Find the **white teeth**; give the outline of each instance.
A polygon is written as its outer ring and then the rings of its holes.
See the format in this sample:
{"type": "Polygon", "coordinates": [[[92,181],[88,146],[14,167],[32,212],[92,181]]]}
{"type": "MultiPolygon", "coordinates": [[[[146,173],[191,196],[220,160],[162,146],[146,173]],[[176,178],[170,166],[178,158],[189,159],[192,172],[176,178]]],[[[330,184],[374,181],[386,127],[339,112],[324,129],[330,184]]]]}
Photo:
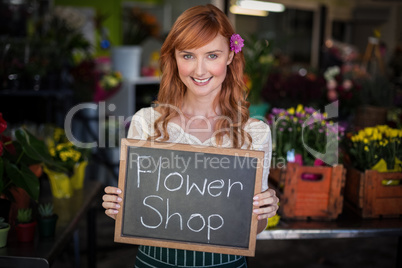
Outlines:
{"type": "Polygon", "coordinates": [[[208,78],[201,80],[194,78],[194,80],[198,83],[202,83],[206,82],[211,78],[208,78]]]}

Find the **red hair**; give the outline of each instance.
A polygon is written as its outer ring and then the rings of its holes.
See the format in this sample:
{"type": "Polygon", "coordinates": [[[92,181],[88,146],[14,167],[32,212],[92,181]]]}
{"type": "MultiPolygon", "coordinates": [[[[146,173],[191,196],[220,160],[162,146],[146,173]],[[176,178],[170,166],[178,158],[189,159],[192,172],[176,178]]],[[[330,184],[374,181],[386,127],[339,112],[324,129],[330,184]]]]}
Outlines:
{"type": "MultiPolygon", "coordinates": [[[[180,15],[174,24],[161,49],[160,66],[162,73],[160,88],[156,104],[170,104],[168,105],[160,105],[161,116],[154,122],[155,134],[154,138],[162,137],[163,142],[168,140],[167,123],[173,118],[178,115],[177,110],[168,106],[181,107],[186,91],[186,87],[179,77],[177,63],[175,57],[175,49],[182,50],[199,48],[209,43],[219,34],[226,38],[228,46],[230,38],[235,32],[230,22],[225,14],[215,6],[209,4],[204,6],[196,6],[187,10],[180,15]]],[[[246,95],[245,86],[243,78],[244,67],[245,63],[243,53],[240,52],[234,55],[232,62],[228,65],[227,74],[219,94],[214,101],[214,107],[219,106],[222,113],[222,119],[218,119],[216,125],[217,132],[215,137],[218,145],[222,145],[223,135],[228,134],[232,141],[232,146],[239,149],[247,140],[251,145],[251,136],[243,130],[243,129],[249,118],[249,104],[246,100],[246,95]]]]}

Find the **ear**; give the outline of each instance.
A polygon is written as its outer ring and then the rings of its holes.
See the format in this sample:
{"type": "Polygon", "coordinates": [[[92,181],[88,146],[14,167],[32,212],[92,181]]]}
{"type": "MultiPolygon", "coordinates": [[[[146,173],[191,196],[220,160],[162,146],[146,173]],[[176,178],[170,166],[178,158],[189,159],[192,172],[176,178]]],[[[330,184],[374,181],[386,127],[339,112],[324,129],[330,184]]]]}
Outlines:
{"type": "Polygon", "coordinates": [[[232,62],[234,55],[234,51],[231,51],[229,54],[227,64],[228,65],[232,62]]]}

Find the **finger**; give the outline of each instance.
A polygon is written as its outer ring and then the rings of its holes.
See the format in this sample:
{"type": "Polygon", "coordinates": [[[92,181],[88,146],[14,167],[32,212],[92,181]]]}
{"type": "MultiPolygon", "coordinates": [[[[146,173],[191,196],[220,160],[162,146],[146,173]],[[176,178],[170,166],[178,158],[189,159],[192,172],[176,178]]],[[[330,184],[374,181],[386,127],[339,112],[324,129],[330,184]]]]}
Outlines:
{"type": "Polygon", "coordinates": [[[276,192],[272,189],[271,188],[267,190],[254,196],[253,200],[258,200],[274,196],[276,196],[276,192]]]}
{"type": "Polygon", "coordinates": [[[105,209],[105,214],[115,220],[116,219],[116,215],[118,212],[118,211],[110,209],[106,210],[105,209]]]}
{"type": "Polygon", "coordinates": [[[277,205],[279,201],[279,200],[280,199],[275,196],[271,197],[269,197],[261,200],[257,200],[253,202],[254,207],[255,206],[260,206],[258,207],[269,205],[277,205]]]}
{"type": "Polygon", "coordinates": [[[108,186],[106,187],[105,187],[104,191],[106,192],[104,193],[111,194],[120,194],[122,193],[121,189],[120,189],[116,187],[108,186]]]}
{"type": "Polygon", "coordinates": [[[112,195],[106,194],[104,196],[103,194],[102,200],[105,201],[110,202],[114,202],[118,203],[122,201],[122,198],[116,195],[112,195]]]}
{"type": "Polygon", "coordinates": [[[256,214],[267,214],[272,212],[276,212],[278,208],[278,206],[276,205],[271,205],[273,206],[269,206],[261,207],[253,209],[253,212],[256,214]]]}
{"type": "Polygon", "coordinates": [[[266,219],[273,217],[276,215],[276,212],[269,212],[271,213],[258,215],[257,219],[259,220],[266,219]]]}
{"type": "Polygon", "coordinates": [[[119,204],[112,202],[103,202],[102,205],[103,208],[108,209],[119,209],[121,206],[119,204]]]}

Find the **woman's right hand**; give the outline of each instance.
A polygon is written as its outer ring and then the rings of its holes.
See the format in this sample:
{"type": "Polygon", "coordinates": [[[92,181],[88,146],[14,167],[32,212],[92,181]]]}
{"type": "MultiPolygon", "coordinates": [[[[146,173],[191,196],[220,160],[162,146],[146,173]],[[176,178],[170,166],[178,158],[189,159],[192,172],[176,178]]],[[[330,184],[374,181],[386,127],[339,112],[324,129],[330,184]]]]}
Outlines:
{"type": "Polygon", "coordinates": [[[103,200],[102,206],[105,208],[105,214],[110,217],[114,219],[116,219],[116,215],[118,212],[119,207],[120,209],[120,204],[119,204],[122,200],[122,198],[118,196],[122,192],[119,188],[110,186],[105,187],[105,193],[102,198],[103,200]]]}

